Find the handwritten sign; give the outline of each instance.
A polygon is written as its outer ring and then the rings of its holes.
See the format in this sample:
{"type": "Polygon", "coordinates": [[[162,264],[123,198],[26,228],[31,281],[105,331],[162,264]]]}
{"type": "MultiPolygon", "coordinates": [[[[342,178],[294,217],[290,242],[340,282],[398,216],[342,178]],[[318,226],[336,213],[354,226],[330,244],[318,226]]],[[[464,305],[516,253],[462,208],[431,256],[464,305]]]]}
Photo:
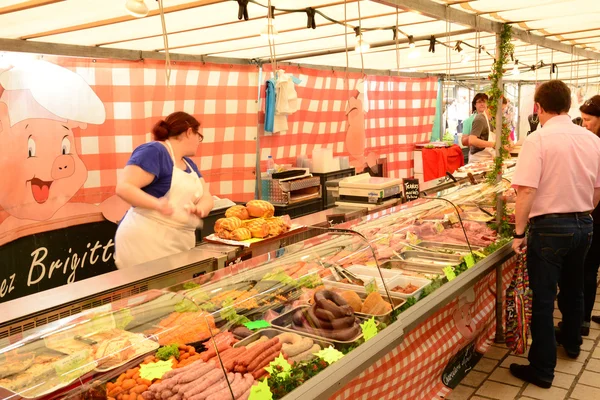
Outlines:
{"type": "Polygon", "coordinates": [[[404,194],[407,201],[412,201],[418,199],[420,196],[420,183],[418,179],[403,179],[404,194]]]}
{"type": "Polygon", "coordinates": [[[442,269],[448,281],[451,281],[456,278],[456,274],[453,267],[452,266],[448,266],[442,269]]]}
{"type": "Polygon", "coordinates": [[[448,363],[442,374],[442,380],[443,384],[453,389],[457,387],[462,380],[473,368],[483,356],[483,354],[476,351],[475,342],[472,342],[455,355],[448,363]]]}
{"type": "Polygon", "coordinates": [[[331,364],[341,359],[344,355],[344,354],[331,346],[328,347],[313,354],[325,361],[329,364],[331,364]]]}
{"type": "Polygon", "coordinates": [[[161,379],[164,374],[172,369],[173,365],[170,359],[167,361],[159,361],[154,363],[142,364],[140,368],[140,377],[147,380],[151,381],[155,379],[161,379]]]}
{"type": "Polygon", "coordinates": [[[254,384],[251,389],[249,397],[249,400],[272,400],[273,396],[269,386],[266,379],[254,384]]]}
{"type": "Polygon", "coordinates": [[[54,363],[55,372],[61,382],[70,382],[79,377],[94,369],[97,365],[92,356],[90,348],[85,350],[81,350],[54,363]]]}
{"type": "Polygon", "coordinates": [[[363,337],[365,341],[366,341],[372,338],[377,335],[378,331],[376,323],[374,317],[372,317],[372,318],[368,320],[361,324],[360,325],[363,333],[363,337]]]}

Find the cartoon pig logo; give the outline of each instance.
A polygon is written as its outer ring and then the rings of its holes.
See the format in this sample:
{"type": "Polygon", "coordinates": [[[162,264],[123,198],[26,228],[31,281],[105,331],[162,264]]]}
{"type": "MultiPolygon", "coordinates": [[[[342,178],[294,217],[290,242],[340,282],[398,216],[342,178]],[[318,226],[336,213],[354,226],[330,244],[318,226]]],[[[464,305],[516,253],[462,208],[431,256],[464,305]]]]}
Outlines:
{"type": "Polygon", "coordinates": [[[0,245],[17,237],[6,237],[6,233],[17,228],[39,222],[85,214],[101,212],[98,206],[90,204],[68,203],[87,180],[87,169],[77,152],[73,128],[87,129],[87,124],[102,124],[105,119],[105,110],[101,101],[81,76],[54,64],[41,60],[36,60],[25,65],[9,69],[0,74],[0,84],[4,90],[0,98],[0,141],[2,148],[0,155],[0,168],[3,172],[0,182],[0,207],[10,215],[0,226],[0,245]]]}
{"type": "Polygon", "coordinates": [[[456,327],[466,341],[471,339],[475,336],[477,328],[476,324],[473,319],[471,308],[473,306],[475,298],[475,294],[472,287],[460,296],[457,307],[453,314],[453,319],[456,327]]]}

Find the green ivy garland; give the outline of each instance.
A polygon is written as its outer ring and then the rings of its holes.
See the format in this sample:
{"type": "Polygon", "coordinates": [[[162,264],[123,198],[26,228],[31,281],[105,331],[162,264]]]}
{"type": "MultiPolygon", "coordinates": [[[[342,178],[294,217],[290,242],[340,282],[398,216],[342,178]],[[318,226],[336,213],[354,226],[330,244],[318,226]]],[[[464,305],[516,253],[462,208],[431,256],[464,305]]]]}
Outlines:
{"type": "MultiPolygon", "coordinates": [[[[504,74],[504,66],[509,63],[514,51],[514,46],[511,41],[512,37],[512,26],[505,24],[500,35],[500,54],[498,54],[492,68],[492,72],[489,76],[491,83],[491,87],[488,93],[489,98],[488,107],[492,116],[490,123],[490,128],[496,131],[496,122],[495,117],[504,95],[503,89],[499,84],[504,74]]],[[[502,172],[503,160],[510,157],[508,149],[509,144],[510,130],[507,119],[503,117],[502,122],[501,147],[499,152],[494,159],[494,166],[487,176],[487,183],[491,185],[497,184],[498,178],[502,172]]],[[[495,227],[502,235],[510,235],[511,228],[506,217],[507,212],[505,204],[502,210],[497,210],[497,212],[501,212],[504,217],[499,225],[495,227]]]]}

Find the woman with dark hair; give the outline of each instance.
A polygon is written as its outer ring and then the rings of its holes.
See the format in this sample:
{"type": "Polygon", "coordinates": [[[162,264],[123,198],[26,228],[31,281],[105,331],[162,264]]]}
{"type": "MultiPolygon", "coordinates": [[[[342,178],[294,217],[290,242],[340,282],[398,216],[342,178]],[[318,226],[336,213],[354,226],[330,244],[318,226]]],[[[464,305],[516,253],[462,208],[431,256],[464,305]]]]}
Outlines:
{"type": "Polygon", "coordinates": [[[191,249],[195,246],[195,231],[200,223],[200,219],[206,216],[213,208],[213,199],[197,166],[189,157],[194,156],[203,137],[199,131],[200,123],[192,116],[184,112],[175,112],[157,123],[152,130],[154,141],[142,145],[134,150],[116,187],[116,193],[132,206],[118,227],[115,240],[116,263],[118,268],[125,268],[191,249]]]}
{"type": "Polygon", "coordinates": [[[463,146],[469,146],[469,136],[471,132],[472,128],[473,121],[478,114],[485,113],[487,109],[487,105],[488,97],[485,93],[477,93],[474,97],[472,101],[472,109],[471,114],[463,123],[463,128],[461,142],[463,146]]]}
{"type": "MultiPolygon", "coordinates": [[[[600,324],[600,316],[592,316],[596,295],[597,289],[598,269],[600,265],[600,205],[592,213],[594,221],[594,232],[591,245],[585,260],[584,269],[584,322],[582,328],[582,335],[589,336],[590,322],[593,321],[600,324]]],[[[584,103],[580,108],[582,122],[582,126],[598,136],[600,136],[600,95],[596,95],[584,103]]]]}

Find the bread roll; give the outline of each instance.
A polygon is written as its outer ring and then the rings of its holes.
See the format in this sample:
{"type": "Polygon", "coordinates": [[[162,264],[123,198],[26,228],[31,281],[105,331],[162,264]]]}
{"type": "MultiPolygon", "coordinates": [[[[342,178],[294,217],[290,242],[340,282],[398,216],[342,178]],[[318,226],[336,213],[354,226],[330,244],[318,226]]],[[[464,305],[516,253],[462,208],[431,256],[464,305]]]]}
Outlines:
{"type": "Polygon", "coordinates": [[[241,241],[247,240],[252,238],[252,235],[249,229],[243,227],[237,229],[232,232],[231,236],[232,240],[241,241]]]}
{"type": "Polygon", "coordinates": [[[241,220],[245,220],[249,219],[249,216],[248,211],[245,206],[239,205],[235,205],[226,210],[225,215],[227,218],[232,217],[236,217],[240,219],[241,220]]]}
{"type": "Polygon", "coordinates": [[[246,207],[250,216],[257,218],[268,218],[273,217],[274,213],[274,206],[270,203],[266,201],[260,200],[252,200],[246,204],[246,207]]]}
{"type": "Polygon", "coordinates": [[[254,238],[266,238],[269,234],[269,228],[267,222],[261,218],[253,220],[246,224],[246,228],[248,228],[254,238]]]}
{"type": "Polygon", "coordinates": [[[232,232],[227,230],[223,230],[219,232],[216,232],[217,237],[222,238],[220,239],[231,240],[232,238],[232,232]]]}
{"type": "Polygon", "coordinates": [[[214,230],[218,233],[225,230],[233,231],[243,226],[243,221],[236,217],[230,217],[228,218],[224,218],[218,219],[215,223],[214,230]]]}
{"type": "Polygon", "coordinates": [[[341,293],[341,295],[352,308],[355,312],[361,312],[363,305],[363,303],[360,297],[356,292],[350,291],[345,291],[341,293]]]}
{"type": "Polygon", "coordinates": [[[276,217],[267,220],[267,224],[269,231],[269,235],[272,236],[277,236],[287,231],[286,227],[284,223],[280,218],[276,217]]]}

